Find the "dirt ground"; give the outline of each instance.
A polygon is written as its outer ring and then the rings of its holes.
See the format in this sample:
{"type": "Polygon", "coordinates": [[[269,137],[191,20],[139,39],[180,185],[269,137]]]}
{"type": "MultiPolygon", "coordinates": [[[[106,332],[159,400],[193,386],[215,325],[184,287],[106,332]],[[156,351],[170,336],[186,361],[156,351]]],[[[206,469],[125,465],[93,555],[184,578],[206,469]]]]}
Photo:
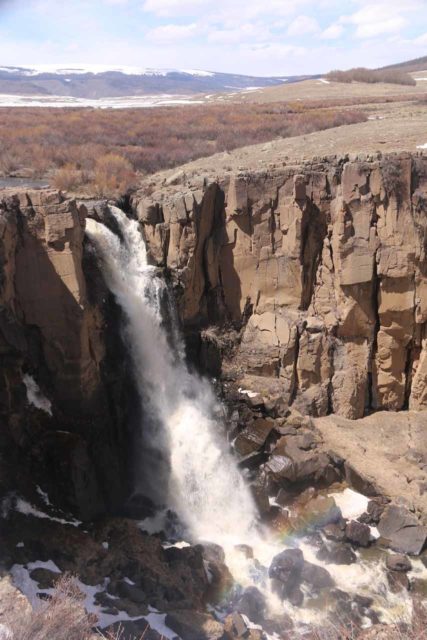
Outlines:
{"type": "Polygon", "coordinates": [[[232,95],[230,99],[246,102],[262,102],[313,100],[334,100],[346,98],[369,99],[383,97],[418,95],[427,92],[427,70],[411,74],[417,81],[417,86],[409,86],[381,83],[376,84],[356,83],[347,84],[335,82],[328,82],[323,79],[309,80],[288,85],[284,84],[274,87],[263,88],[256,91],[243,92],[238,96],[232,95]]]}

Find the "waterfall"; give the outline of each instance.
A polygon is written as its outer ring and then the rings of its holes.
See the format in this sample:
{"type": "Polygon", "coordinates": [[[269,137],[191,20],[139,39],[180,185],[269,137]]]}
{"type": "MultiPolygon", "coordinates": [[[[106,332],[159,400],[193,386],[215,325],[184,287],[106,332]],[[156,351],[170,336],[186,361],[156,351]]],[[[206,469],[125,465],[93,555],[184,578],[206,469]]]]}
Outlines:
{"type": "MultiPolygon", "coordinates": [[[[157,269],[147,264],[146,248],[137,221],[131,220],[118,208],[111,207],[110,212],[116,222],[119,235],[114,234],[104,225],[91,219],[87,219],[87,233],[95,247],[102,264],[105,281],[123,311],[125,320],[124,335],[132,362],[144,419],[140,429],[146,431],[148,447],[138,452],[140,465],[146,467],[150,497],[160,501],[164,499],[186,525],[193,541],[212,541],[224,547],[227,565],[236,581],[244,587],[256,585],[266,597],[269,612],[280,617],[286,610],[296,623],[319,623],[330,609],[319,598],[320,610],[314,606],[298,609],[279,599],[272,589],[270,582],[260,568],[269,566],[273,557],[287,546],[300,546],[309,562],[322,565],[316,555],[317,548],[295,535],[292,541],[287,528],[285,536],[258,527],[256,509],[250,492],[229,450],[218,421],[219,407],[209,383],[190,371],[185,362],[185,351],[169,292],[157,269]],[[249,544],[254,550],[254,559],[244,556],[235,545],[249,544]],[[162,471],[161,459],[170,461],[167,474],[162,471]]],[[[372,596],[385,621],[409,619],[412,607],[409,595],[390,593],[381,561],[369,563],[360,560],[351,566],[326,566],[332,572],[336,586],[344,591],[372,596]]]]}
{"type": "MultiPolygon", "coordinates": [[[[126,324],[124,331],[145,416],[149,415],[151,426],[150,437],[155,448],[168,448],[163,454],[170,459],[170,471],[167,484],[168,506],[176,512],[186,525],[195,539],[212,541],[228,546],[251,538],[256,526],[256,510],[252,497],[220,431],[217,419],[218,405],[209,383],[190,371],[185,363],[184,348],[174,313],[170,314],[171,329],[167,331],[162,314],[162,302],[168,294],[166,285],[155,268],[147,264],[146,248],[137,221],[128,219],[120,209],[111,206],[110,211],[118,225],[121,239],[104,225],[91,219],[87,220],[87,234],[95,245],[99,257],[102,262],[105,281],[124,313],[126,324]]],[[[153,491],[163,484],[151,455],[151,472],[154,476],[153,491]]]]}

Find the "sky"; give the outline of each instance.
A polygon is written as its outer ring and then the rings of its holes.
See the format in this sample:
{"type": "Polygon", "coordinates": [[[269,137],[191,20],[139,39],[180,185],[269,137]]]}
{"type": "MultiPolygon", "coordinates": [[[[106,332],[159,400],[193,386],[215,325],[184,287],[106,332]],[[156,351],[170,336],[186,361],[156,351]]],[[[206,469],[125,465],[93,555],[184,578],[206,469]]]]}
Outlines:
{"type": "Polygon", "coordinates": [[[62,0],[0,0],[0,65],[30,66],[36,64],[99,64],[111,66],[126,65],[156,68],[187,68],[265,76],[322,73],[332,69],[359,66],[375,67],[427,55],[427,0],[62,0]]]}

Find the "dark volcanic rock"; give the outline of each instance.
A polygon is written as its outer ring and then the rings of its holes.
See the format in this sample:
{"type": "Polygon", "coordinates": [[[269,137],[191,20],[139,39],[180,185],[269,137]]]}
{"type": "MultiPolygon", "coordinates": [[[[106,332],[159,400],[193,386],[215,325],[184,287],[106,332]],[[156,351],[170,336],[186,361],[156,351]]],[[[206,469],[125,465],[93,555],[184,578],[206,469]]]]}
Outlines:
{"type": "Polygon", "coordinates": [[[260,418],[255,420],[250,424],[240,433],[236,439],[234,446],[236,450],[240,455],[245,456],[260,450],[262,448],[274,426],[274,421],[260,418]]]}
{"type": "Polygon", "coordinates": [[[261,640],[265,636],[260,629],[254,629],[253,626],[246,617],[237,612],[235,612],[225,618],[224,625],[225,633],[224,640],[239,640],[244,638],[246,640],[261,640]]]}
{"type": "Polygon", "coordinates": [[[332,523],[327,525],[323,528],[323,532],[327,539],[337,542],[342,542],[346,539],[346,535],[345,530],[346,524],[344,520],[343,520],[338,523],[332,523]]]}
{"type": "Polygon", "coordinates": [[[357,557],[348,544],[329,542],[323,545],[316,554],[318,559],[324,561],[329,564],[347,565],[357,562],[357,557]]]}
{"type": "Polygon", "coordinates": [[[392,555],[387,556],[386,561],[386,567],[391,571],[397,571],[406,572],[411,571],[412,565],[409,559],[403,555],[398,554],[392,555]]]}
{"type": "Polygon", "coordinates": [[[288,583],[295,583],[299,581],[304,564],[304,559],[302,551],[299,549],[287,549],[274,557],[269,569],[269,578],[276,579],[285,584],[288,583]]]}
{"type": "Polygon", "coordinates": [[[252,622],[257,623],[262,622],[266,608],[266,603],[265,598],[261,592],[255,587],[249,587],[244,590],[242,595],[237,602],[234,608],[238,612],[247,616],[252,622]]]}
{"type": "Polygon", "coordinates": [[[369,546],[370,542],[371,535],[369,526],[365,524],[355,521],[351,521],[346,525],[345,532],[347,539],[354,544],[360,546],[365,547],[369,546]]]}
{"type": "Polygon", "coordinates": [[[387,571],[387,579],[389,584],[390,590],[394,593],[398,593],[404,589],[408,591],[410,587],[410,583],[406,573],[399,571],[387,571]]]}
{"type": "Polygon", "coordinates": [[[320,566],[305,561],[304,564],[301,575],[301,581],[309,585],[315,591],[328,587],[332,587],[334,583],[333,579],[330,573],[324,568],[320,566]]]}
{"type": "Polygon", "coordinates": [[[224,628],[222,624],[216,621],[211,615],[192,610],[186,611],[180,610],[178,611],[171,611],[166,615],[165,624],[178,634],[182,638],[186,640],[218,640],[222,639],[224,632],[224,628]]]}
{"type": "Polygon", "coordinates": [[[417,517],[404,507],[393,505],[389,505],[384,511],[378,524],[378,529],[381,536],[389,541],[390,547],[394,550],[401,553],[412,555],[419,555],[425,546],[427,539],[427,527],[420,525],[417,517]]]}
{"type": "Polygon", "coordinates": [[[30,576],[33,580],[35,580],[41,589],[48,589],[53,587],[60,576],[61,575],[56,572],[51,571],[45,568],[38,568],[31,571],[30,576]]]}
{"type": "Polygon", "coordinates": [[[303,599],[303,595],[299,588],[301,580],[301,576],[304,565],[304,558],[301,549],[287,549],[274,557],[270,566],[268,575],[272,580],[273,589],[277,592],[280,597],[287,599],[296,606],[301,606],[303,599]]]}

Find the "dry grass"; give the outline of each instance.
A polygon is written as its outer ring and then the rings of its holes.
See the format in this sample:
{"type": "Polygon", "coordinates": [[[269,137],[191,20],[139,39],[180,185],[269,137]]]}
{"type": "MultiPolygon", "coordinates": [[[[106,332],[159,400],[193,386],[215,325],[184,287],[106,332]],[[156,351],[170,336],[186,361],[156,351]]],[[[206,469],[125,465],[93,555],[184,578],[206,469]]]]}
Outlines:
{"type": "Polygon", "coordinates": [[[58,580],[52,596],[33,611],[24,613],[18,617],[14,615],[11,619],[6,616],[2,622],[11,632],[11,640],[89,640],[93,637],[92,626],[96,622],[87,615],[82,602],[83,596],[79,590],[73,577],[69,575],[64,575],[58,580]]]}
{"type": "MultiPolygon", "coordinates": [[[[19,615],[16,614],[16,609],[11,601],[9,608],[6,603],[2,602],[3,608],[14,613],[7,613],[1,617],[0,634],[1,640],[97,640],[124,640],[125,635],[124,630],[120,625],[115,631],[109,632],[94,631],[94,626],[97,622],[96,616],[87,614],[84,605],[84,595],[80,590],[76,580],[71,574],[63,574],[56,583],[52,595],[45,600],[40,600],[40,604],[32,610],[28,607],[19,610],[19,615]]],[[[134,637],[133,640],[144,640],[150,628],[148,622],[146,629],[134,637]]],[[[159,640],[166,640],[162,635],[159,640]]],[[[125,638],[129,638],[128,633],[125,638]]]]}
{"type": "Polygon", "coordinates": [[[230,151],[242,146],[264,142],[277,138],[309,133],[342,125],[366,121],[366,117],[360,110],[331,108],[317,108],[283,104],[265,105],[224,104],[132,110],[52,109],[2,109],[0,121],[0,171],[7,175],[18,169],[34,176],[43,176],[50,172],[56,172],[55,185],[65,190],[92,183],[102,192],[125,188],[132,183],[134,172],[149,173],[173,167],[217,152],[230,151]]]}
{"type": "Polygon", "coordinates": [[[345,71],[335,70],[331,71],[326,77],[330,81],[346,83],[357,82],[372,84],[381,83],[394,84],[410,86],[416,86],[416,80],[406,72],[394,69],[386,69],[374,70],[361,67],[345,71]]]}

